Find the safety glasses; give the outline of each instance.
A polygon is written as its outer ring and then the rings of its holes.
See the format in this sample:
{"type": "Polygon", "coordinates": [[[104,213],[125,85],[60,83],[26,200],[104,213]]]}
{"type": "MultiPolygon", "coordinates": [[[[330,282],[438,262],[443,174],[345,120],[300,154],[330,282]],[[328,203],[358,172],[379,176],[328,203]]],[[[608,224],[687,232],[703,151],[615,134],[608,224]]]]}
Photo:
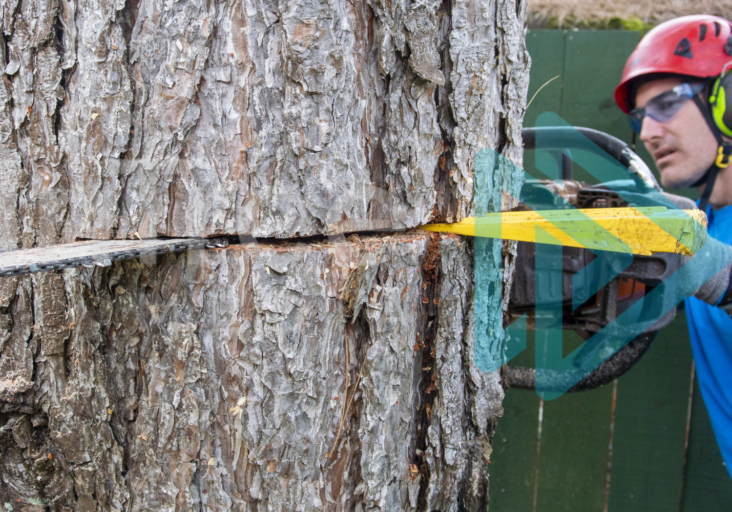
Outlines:
{"type": "Polygon", "coordinates": [[[667,122],[675,115],[688,100],[701,91],[704,87],[704,83],[691,84],[687,83],[683,83],[674,87],[667,91],[661,93],[649,100],[643,108],[637,108],[632,110],[628,115],[629,122],[633,130],[637,133],[641,132],[643,117],[648,116],[658,122],[667,122]]]}

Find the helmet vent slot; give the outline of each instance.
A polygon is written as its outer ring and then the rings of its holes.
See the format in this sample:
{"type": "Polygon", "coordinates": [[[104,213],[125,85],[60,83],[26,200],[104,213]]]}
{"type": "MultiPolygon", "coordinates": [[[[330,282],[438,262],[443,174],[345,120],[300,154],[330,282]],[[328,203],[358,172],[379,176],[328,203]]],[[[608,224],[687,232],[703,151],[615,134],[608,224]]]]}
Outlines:
{"type": "Polygon", "coordinates": [[[732,56],[732,33],[728,38],[725,44],[725,48],[724,49],[726,54],[732,56]]]}
{"type": "Polygon", "coordinates": [[[699,40],[700,42],[704,41],[707,32],[707,28],[706,24],[703,24],[699,26],[699,40]]]}
{"type": "Polygon", "coordinates": [[[678,44],[675,50],[674,49],[674,54],[685,58],[693,59],[693,55],[691,51],[691,43],[687,38],[683,38],[678,44]]]}

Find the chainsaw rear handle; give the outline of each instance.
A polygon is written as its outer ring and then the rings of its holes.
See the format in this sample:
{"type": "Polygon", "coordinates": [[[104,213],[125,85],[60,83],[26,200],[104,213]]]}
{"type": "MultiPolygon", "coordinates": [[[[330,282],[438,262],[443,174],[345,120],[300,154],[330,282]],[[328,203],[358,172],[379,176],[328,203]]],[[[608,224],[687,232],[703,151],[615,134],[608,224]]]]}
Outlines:
{"type": "Polygon", "coordinates": [[[562,179],[572,179],[571,172],[571,165],[568,170],[567,150],[576,149],[591,150],[587,146],[587,140],[593,143],[611,157],[616,160],[645,183],[645,184],[661,192],[661,188],[652,172],[647,166],[626,143],[615,137],[594,129],[582,127],[536,127],[534,128],[522,128],[523,146],[525,150],[535,150],[537,135],[541,137],[542,150],[559,150],[562,155],[562,179]]]}

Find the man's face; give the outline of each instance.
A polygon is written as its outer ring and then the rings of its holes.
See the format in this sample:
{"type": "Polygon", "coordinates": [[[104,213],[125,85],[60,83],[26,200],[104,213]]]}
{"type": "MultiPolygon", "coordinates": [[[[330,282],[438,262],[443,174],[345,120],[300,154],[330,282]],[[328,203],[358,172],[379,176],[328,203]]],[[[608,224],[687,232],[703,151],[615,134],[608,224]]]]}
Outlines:
{"type": "MultiPolygon", "coordinates": [[[[698,180],[715,161],[717,154],[717,142],[698,108],[693,101],[689,99],[671,119],[665,122],[659,122],[647,116],[643,120],[640,138],[651,155],[660,173],[662,183],[665,187],[674,188],[688,187],[698,180]]],[[[641,108],[655,96],[683,83],[683,79],[671,77],[652,81],[641,85],[636,94],[636,107],[641,108]]]]}

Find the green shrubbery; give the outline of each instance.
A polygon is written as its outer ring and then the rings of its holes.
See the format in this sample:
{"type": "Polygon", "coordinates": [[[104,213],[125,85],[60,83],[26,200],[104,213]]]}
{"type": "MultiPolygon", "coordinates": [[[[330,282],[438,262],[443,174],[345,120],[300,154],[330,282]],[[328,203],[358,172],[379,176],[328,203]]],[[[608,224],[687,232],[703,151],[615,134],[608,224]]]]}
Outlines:
{"type": "Polygon", "coordinates": [[[569,29],[573,28],[582,29],[595,29],[599,30],[610,29],[619,29],[643,32],[647,31],[653,28],[654,24],[647,23],[635,15],[631,15],[625,18],[614,16],[606,19],[598,20],[594,20],[580,19],[572,15],[570,15],[561,20],[561,27],[559,17],[550,18],[546,22],[546,28],[555,29],[569,29]]]}

